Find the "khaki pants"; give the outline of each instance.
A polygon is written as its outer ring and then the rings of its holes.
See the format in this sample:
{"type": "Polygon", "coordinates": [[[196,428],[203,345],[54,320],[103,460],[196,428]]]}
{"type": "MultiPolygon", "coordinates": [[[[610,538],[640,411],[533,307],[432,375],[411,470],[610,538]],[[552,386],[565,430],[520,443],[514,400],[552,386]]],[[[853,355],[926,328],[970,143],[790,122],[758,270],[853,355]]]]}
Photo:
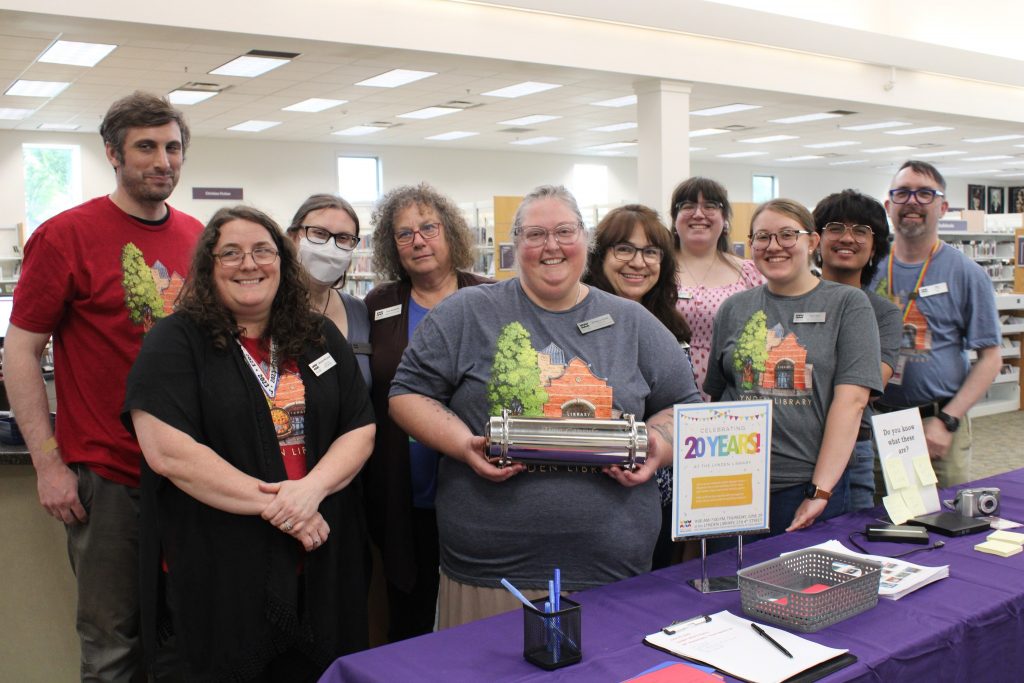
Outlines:
{"type": "MultiPolygon", "coordinates": [[[[522,603],[504,588],[492,588],[473,586],[461,583],[450,578],[442,571],[440,576],[438,610],[439,630],[459,625],[498,614],[522,608],[522,603]]],[[[546,598],[548,590],[532,589],[520,589],[524,596],[531,600],[546,598]]]]}

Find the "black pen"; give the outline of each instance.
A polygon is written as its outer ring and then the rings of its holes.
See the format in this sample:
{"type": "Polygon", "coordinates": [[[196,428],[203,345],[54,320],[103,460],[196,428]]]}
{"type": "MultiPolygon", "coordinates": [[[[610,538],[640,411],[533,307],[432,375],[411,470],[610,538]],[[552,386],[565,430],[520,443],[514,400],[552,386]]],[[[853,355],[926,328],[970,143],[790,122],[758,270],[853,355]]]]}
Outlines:
{"type": "Polygon", "coordinates": [[[751,627],[756,633],[764,638],[784,654],[792,660],[793,656],[791,653],[756,624],[751,621],[751,627]]]}

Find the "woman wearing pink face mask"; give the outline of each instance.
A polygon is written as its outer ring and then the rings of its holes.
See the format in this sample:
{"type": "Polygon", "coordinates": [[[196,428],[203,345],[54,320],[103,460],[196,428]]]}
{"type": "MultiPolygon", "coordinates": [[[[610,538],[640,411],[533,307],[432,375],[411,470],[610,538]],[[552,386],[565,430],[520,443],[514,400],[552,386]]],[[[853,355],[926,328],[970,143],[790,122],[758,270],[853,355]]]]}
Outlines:
{"type": "Polygon", "coordinates": [[[299,208],[286,232],[298,249],[299,259],[307,273],[312,308],[326,317],[335,324],[352,347],[367,389],[371,387],[369,329],[369,321],[366,307],[363,301],[343,291],[353,252],[359,242],[359,219],[353,207],[340,196],[329,194],[314,194],[305,200],[299,208]]]}

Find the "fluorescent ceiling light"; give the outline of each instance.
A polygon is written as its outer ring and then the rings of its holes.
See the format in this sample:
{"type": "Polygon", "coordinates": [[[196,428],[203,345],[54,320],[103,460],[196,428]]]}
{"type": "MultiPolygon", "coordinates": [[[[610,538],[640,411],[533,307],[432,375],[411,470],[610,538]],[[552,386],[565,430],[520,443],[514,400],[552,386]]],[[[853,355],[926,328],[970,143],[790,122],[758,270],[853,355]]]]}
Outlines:
{"type": "Polygon", "coordinates": [[[786,124],[801,123],[840,117],[843,115],[839,114],[825,112],[817,113],[781,118],[770,120],[770,122],[786,124]]]}
{"type": "Polygon", "coordinates": [[[332,135],[345,136],[358,136],[370,134],[385,130],[385,127],[380,126],[358,125],[342,130],[333,132],[332,135]]]}
{"type": "Polygon", "coordinates": [[[804,145],[804,147],[816,149],[822,149],[842,147],[862,144],[861,142],[855,141],[834,141],[836,142],[817,143],[804,145]]]}
{"type": "Polygon", "coordinates": [[[727,129],[707,128],[703,129],[691,130],[688,135],[691,138],[708,136],[721,134],[729,132],[727,129]]]}
{"type": "Polygon", "coordinates": [[[870,149],[866,149],[860,150],[866,153],[880,153],[898,151],[905,151],[914,149],[913,147],[907,146],[889,146],[891,147],[874,148],[870,149]]]}
{"type": "Polygon", "coordinates": [[[989,156],[970,157],[966,157],[959,160],[960,161],[969,162],[986,161],[1008,159],[1015,158],[1010,155],[987,155],[989,156]]]}
{"type": "Polygon", "coordinates": [[[1002,173],[994,175],[997,177],[1006,178],[1019,177],[1024,177],[1024,173],[1002,173]]]}
{"type": "Polygon", "coordinates": [[[426,78],[437,75],[437,72],[424,71],[400,69],[395,69],[356,83],[354,85],[370,87],[391,88],[397,87],[426,78]]]}
{"type": "Polygon", "coordinates": [[[863,124],[848,126],[840,126],[841,130],[861,131],[876,130],[896,127],[910,125],[908,122],[894,121],[884,121],[870,124],[863,124]]]}
{"type": "Polygon", "coordinates": [[[34,111],[33,109],[13,108],[0,108],[0,120],[20,120],[26,118],[31,115],[34,111]]]}
{"type": "Polygon", "coordinates": [[[637,101],[637,95],[630,95],[591,103],[592,105],[613,108],[618,108],[633,105],[635,105],[637,101]]]}
{"type": "Polygon", "coordinates": [[[482,95],[487,96],[506,98],[514,98],[537,93],[561,87],[561,84],[554,84],[539,82],[528,81],[503,88],[482,93],[482,95]]]}
{"type": "Polygon", "coordinates": [[[284,111],[293,111],[309,113],[317,113],[347,103],[347,100],[328,99],[318,98],[310,98],[290,105],[282,109],[284,111]]]}
{"type": "Polygon", "coordinates": [[[59,94],[71,84],[67,82],[37,81],[28,80],[17,80],[5,93],[5,95],[13,96],[42,97],[52,98],[59,94]]]}
{"type": "Polygon", "coordinates": [[[688,152],[694,152],[705,151],[706,149],[707,148],[699,147],[690,147],[688,152]]]}
{"type": "Polygon", "coordinates": [[[844,160],[842,161],[830,162],[829,165],[849,165],[856,164],[867,163],[867,160],[844,160]]]}
{"type": "Polygon", "coordinates": [[[200,90],[179,89],[173,91],[168,94],[168,99],[172,104],[181,105],[193,105],[199,103],[216,96],[219,92],[200,90]]]}
{"type": "Polygon", "coordinates": [[[785,141],[787,140],[798,139],[798,136],[788,135],[775,135],[771,136],[768,136],[738,140],[739,142],[757,144],[785,141]]]}
{"type": "Polygon", "coordinates": [[[457,131],[448,132],[428,137],[424,139],[433,140],[446,141],[459,139],[479,135],[479,132],[457,131]]]}
{"type": "Polygon", "coordinates": [[[924,127],[908,129],[885,131],[885,134],[896,135],[901,135],[920,134],[938,132],[942,131],[953,130],[953,127],[939,126],[927,126],[929,127],[924,127]]]}
{"type": "Polygon", "coordinates": [[[58,40],[39,57],[39,62],[89,67],[93,67],[115,49],[118,45],[79,42],[58,40]]]}
{"type": "Polygon", "coordinates": [[[561,116],[547,115],[532,115],[514,119],[497,122],[502,125],[521,126],[527,126],[550,121],[562,118],[561,116]]]}
{"type": "Polygon", "coordinates": [[[250,53],[236,58],[208,73],[212,75],[232,76],[250,78],[259,76],[290,62],[292,58],[281,56],[269,56],[250,53]]]}
{"type": "Polygon", "coordinates": [[[615,132],[624,130],[635,129],[639,125],[635,122],[624,122],[622,123],[613,124],[587,129],[593,132],[615,132]]]}
{"type": "Polygon", "coordinates": [[[558,137],[544,136],[538,136],[519,140],[511,141],[510,144],[521,145],[533,145],[542,144],[562,139],[558,137]]]}
{"type": "Polygon", "coordinates": [[[56,131],[74,131],[79,129],[81,125],[74,124],[46,123],[42,123],[37,127],[39,130],[56,131]]]}
{"type": "Polygon", "coordinates": [[[986,169],[984,170],[968,170],[960,172],[964,175],[987,175],[999,173],[1003,169],[986,169]]]}
{"type": "Polygon", "coordinates": [[[825,158],[820,155],[801,155],[803,156],[798,156],[783,158],[779,158],[775,161],[781,162],[785,162],[800,161],[818,159],[825,158]]]}
{"type": "Polygon", "coordinates": [[[691,116],[713,116],[726,114],[761,108],[761,105],[754,105],[738,103],[734,104],[726,105],[698,110],[694,110],[689,112],[691,116]]]}
{"type": "Polygon", "coordinates": [[[279,121],[249,120],[227,128],[229,130],[247,132],[259,132],[281,124],[279,121]]]}
{"type": "Polygon", "coordinates": [[[763,155],[767,155],[767,152],[737,152],[733,153],[720,154],[716,156],[723,158],[738,158],[756,156],[763,155]]]}
{"type": "Polygon", "coordinates": [[[936,152],[920,153],[913,155],[917,158],[924,158],[939,157],[959,155],[968,153],[964,151],[952,150],[945,150],[936,152]]]}
{"type": "Polygon", "coordinates": [[[610,143],[587,147],[586,149],[593,151],[598,151],[615,149],[636,146],[637,142],[616,142],[614,143],[610,143]]]}
{"type": "Polygon", "coordinates": [[[435,106],[433,107],[428,107],[398,115],[399,118],[420,119],[429,119],[451,114],[458,112],[463,110],[456,108],[435,106]]]}
{"type": "Polygon", "coordinates": [[[1018,134],[1008,134],[1006,135],[1000,135],[987,137],[973,138],[966,138],[962,140],[964,142],[975,143],[998,142],[1024,138],[1024,135],[1018,134]]]}

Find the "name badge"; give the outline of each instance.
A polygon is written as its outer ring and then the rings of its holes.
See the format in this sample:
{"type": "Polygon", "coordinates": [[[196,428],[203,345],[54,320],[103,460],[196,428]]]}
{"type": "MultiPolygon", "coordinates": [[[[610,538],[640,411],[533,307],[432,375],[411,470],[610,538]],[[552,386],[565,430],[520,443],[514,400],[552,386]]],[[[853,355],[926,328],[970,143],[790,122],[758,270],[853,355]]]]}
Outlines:
{"type": "Polygon", "coordinates": [[[924,298],[939,294],[948,293],[948,288],[947,283],[943,282],[921,287],[918,292],[920,297],[924,298]]]}
{"type": "Polygon", "coordinates": [[[577,323],[578,328],[583,335],[594,331],[614,325],[614,321],[609,313],[604,315],[588,320],[577,323]]]}
{"type": "Polygon", "coordinates": [[[367,342],[352,342],[351,347],[354,353],[358,355],[372,355],[372,345],[367,342]]]}
{"type": "Polygon", "coordinates": [[[793,318],[793,323],[824,323],[826,320],[826,312],[795,312],[793,318]]]}
{"type": "Polygon", "coordinates": [[[384,319],[396,316],[400,314],[402,310],[402,304],[398,304],[393,306],[377,310],[374,314],[374,321],[378,321],[384,319]]]}
{"type": "Polygon", "coordinates": [[[310,363],[309,366],[314,373],[318,377],[337,364],[334,358],[328,353],[326,353],[310,363]]]}
{"type": "Polygon", "coordinates": [[[689,300],[693,298],[693,293],[687,290],[679,289],[678,292],[678,299],[689,300]]]}

